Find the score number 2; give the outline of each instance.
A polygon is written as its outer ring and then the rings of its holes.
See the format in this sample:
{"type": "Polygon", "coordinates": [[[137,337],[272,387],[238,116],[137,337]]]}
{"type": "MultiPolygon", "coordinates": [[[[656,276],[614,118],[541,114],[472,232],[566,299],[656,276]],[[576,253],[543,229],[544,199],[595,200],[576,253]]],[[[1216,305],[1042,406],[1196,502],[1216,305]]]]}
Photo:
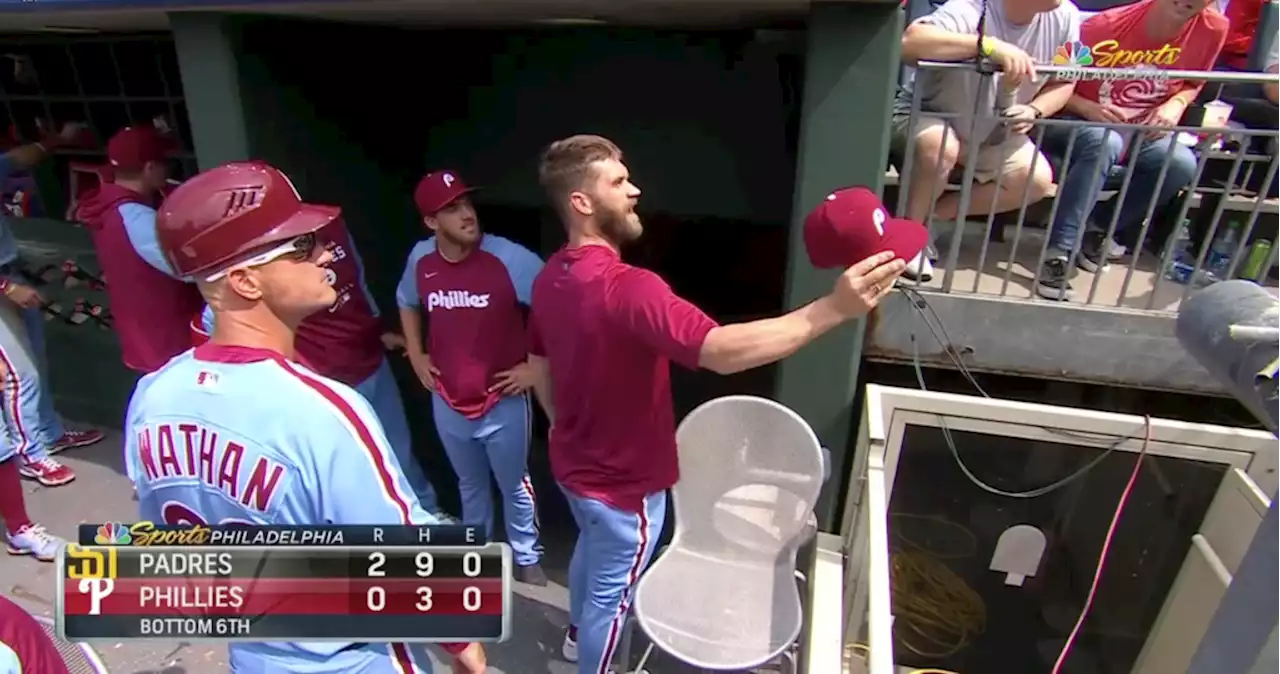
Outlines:
{"type": "MultiPolygon", "coordinates": [[[[434,570],[434,556],[429,552],[420,552],[415,555],[415,572],[418,577],[425,578],[430,577],[434,570]]],[[[474,585],[463,588],[462,601],[463,609],[472,612],[480,610],[482,594],[479,588],[474,585]]],[[[377,612],[384,610],[386,600],[384,587],[374,585],[366,593],[367,606],[370,611],[377,612]]],[[[370,552],[367,576],[371,578],[387,576],[385,571],[386,555],[380,551],[370,552]]],[[[463,575],[472,578],[479,576],[481,569],[481,556],[475,552],[468,552],[463,555],[462,562],[463,575]]],[[[430,611],[433,607],[432,588],[428,586],[421,586],[416,589],[418,600],[415,604],[415,609],[422,612],[430,611]]]]}

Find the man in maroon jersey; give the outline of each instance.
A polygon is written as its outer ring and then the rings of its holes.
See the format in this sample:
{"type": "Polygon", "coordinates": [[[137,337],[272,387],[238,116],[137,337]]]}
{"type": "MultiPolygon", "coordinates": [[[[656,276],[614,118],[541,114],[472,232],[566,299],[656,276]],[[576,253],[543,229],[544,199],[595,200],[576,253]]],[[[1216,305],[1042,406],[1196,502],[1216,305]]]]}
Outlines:
{"type": "Polygon", "coordinates": [[[423,386],[432,392],[434,422],[443,447],[459,479],[463,523],[484,527],[491,537],[494,524],[491,483],[496,481],[501,492],[507,540],[513,551],[516,579],[536,586],[548,583],[540,565],[541,554],[534,492],[527,468],[532,420],[528,392],[531,387],[545,405],[545,367],[538,358],[528,358],[524,309],[529,303],[533,281],[542,268],[542,260],[530,250],[503,237],[484,233],[468,195],[471,189],[452,171],[433,171],[420,180],[413,197],[432,236],[412,248],[396,293],[407,353],[423,386]]]}
{"type": "MultiPolygon", "coordinates": [[[[642,227],[634,208],[641,191],[632,183],[618,146],[603,137],[580,135],[552,143],[541,157],[540,180],[567,229],[568,245],[550,258],[534,283],[530,321],[531,353],[548,359],[554,410],[550,447],[551,470],[567,497],[580,531],[570,565],[570,626],[561,650],[566,660],[577,661],[579,674],[602,674],[608,670],[629,608],[630,590],[648,562],[665,521],[666,491],[678,480],[678,469],[668,363],[728,374],[778,361],[847,320],[867,314],[889,290],[909,259],[923,248],[927,236],[921,226],[911,244],[886,252],[864,250],[868,256],[841,274],[830,294],[781,317],[722,327],[699,309],[676,295],[657,274],[622,262],[618,248],[640,236],[642,227]]],[[[879,220],[866,210],[853,216],[868,227],[886,225],[881,208],[879,220]]]]}

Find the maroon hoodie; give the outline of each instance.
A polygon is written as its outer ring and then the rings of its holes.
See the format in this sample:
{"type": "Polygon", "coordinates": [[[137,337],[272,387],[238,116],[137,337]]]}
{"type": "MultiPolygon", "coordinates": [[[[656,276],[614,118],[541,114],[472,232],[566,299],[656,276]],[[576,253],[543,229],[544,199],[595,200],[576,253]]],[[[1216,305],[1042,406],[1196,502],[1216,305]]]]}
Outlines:
{"type": "Polygon", "coordinates": [[[77,217],[91,232],[98,260],[107,283],[114,329],[121,343],[123,362],[128,368],[144,373],[152,372],[163,366],[168,360],[190,348],[189,320],[202,307],[203,301],[195,285],[175,279],[159,271],[140,256],[126,231],[120,207],[131,203],[152,208],[152,201],[128,188],[112,183],[106,183],[80,200],[77,217]]]}

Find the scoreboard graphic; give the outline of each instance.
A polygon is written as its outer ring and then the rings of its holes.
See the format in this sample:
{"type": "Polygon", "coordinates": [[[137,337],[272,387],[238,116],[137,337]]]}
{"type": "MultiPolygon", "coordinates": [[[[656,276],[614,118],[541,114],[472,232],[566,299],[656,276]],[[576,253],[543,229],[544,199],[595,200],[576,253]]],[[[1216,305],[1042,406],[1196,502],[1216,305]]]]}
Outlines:
{"type": "Polygon", "coordinates": [[[87,544],[83,531],[80,544],[65,545],[58,558],[57,634],[70,641],[153,639],[240,641],[448,642],[501,641],[510,636],[512,558],[510,548],[500,542],[481,545],[414,545],[416,538],[401,530],[434,530],[435,539],[456,539],[459,527],[377,527],[398,535],[371,535],[374,527],[348,528],[365,535],[336,537],[375,545],[214,545],[213,540],[262,541],[335,540],[314,534],[340,527],[239,527],[235,536],[190,536],[191,532],[210,534],[220,527],[160,527],[144,523],[123,527],[123,535],[95,527],[94,541],[115,540],[115,544],[87,544]],[[184,545],[148,545],[150,540],[183,539],[184,545]],[[307,537],[279,535],[282,530],[309,530],[307,537]],[[155,537],[167,529],[181,535],[155,537]],[[141,526],[142,536],[130,535],[141,526]],[[266,536],[246,535],[253,530],[266,536]]]}

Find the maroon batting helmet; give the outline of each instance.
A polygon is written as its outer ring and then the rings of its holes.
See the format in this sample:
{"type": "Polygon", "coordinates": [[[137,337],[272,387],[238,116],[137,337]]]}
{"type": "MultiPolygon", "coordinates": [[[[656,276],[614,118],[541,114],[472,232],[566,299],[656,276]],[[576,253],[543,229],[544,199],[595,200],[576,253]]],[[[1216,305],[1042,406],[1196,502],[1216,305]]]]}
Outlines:
{"type": "Polygon", "coordinates": [[[283,172],[263,162],[250,161],[229,163],[201,173],[183,183],[165,199],[156,219],[157,236],[162,252],[176,273],[182,277],[200,277],[213,273],[267,245],[317,231],[341,215],[339,207],[303,203],[295,187],[283,172]]]}

